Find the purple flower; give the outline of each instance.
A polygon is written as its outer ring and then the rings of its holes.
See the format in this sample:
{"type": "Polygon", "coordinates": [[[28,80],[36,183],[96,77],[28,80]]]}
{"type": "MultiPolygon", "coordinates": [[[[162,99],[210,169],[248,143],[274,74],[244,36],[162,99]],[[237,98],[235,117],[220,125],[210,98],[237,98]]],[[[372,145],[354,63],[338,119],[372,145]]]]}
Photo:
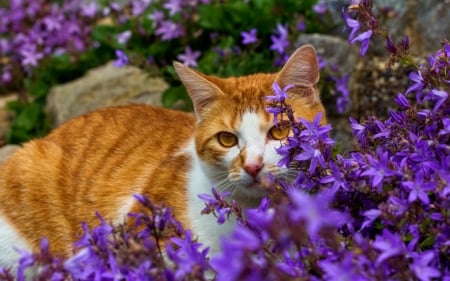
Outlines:
{"type": "Polygon", "coordinates": [[[357,42],[361,42],[361,46],[360,51],[361,56],[363,56],[366,54],[369,44],[371,38],[373,34],[373,30],[369,30],[360,34],[356,37],[351,40],[350,43],[353,44],[357,42]]]}
{"type": "Polygon", "coordinates": [[[310,237],[316,237],[320,230],[326,227],[330,227],[334,228],[339,227],[348,222],[348,218],[345,214],[329,208],[329,206],[332,201],[334,194],[331,190],[323,191],[314,196],[312,196],[302,191],[292,189],[287,192],[292,203],[292,208],[289,214],[294,223],[301,221],[306,222],[307,231],[310,237]]]}
{"type": "Polygon", "coordinates": [[[304,32],[306,29],[306,22],[304,20],[300,20],[297,24],[297,30],[301,32],[304,32]]]}
{"type": "Polygon", "coordinates": [[[411,92],[416,91],[418,91],[420,95],[425,85],[424,80],[422,76],[422,74],[420,70],[416,71],[418,72],[411,72],[409,75],[410,80],[414,83],[406,90],[405,95],[407,95],[411,92]]]}
{"type": "Polygon", "coordinates": [[[176,57],[186,65],[189,66],[196,67],[198,66],[197,59],[200,57],[201,53],[200,51],[192,51],[190,47],[189,46],[185,48],[185,53],[181,54],[180,54],[176,57]]]}
{"type": "Polygon", "coordinates": [[[394,100],[398,105],[405,109],[406,109],[410,108],[410,104],[406,97],[401,93],[398,93],[395,99],[394,100]]]}
{"type": "Polygon", "coordinates": [[[286,85],[282,90],[281,88],[277,82],[274,82],[272,85],[273,95],[271,96],[266,96],[265,99],[271,101],[280,102],[284,102],[288,97],[287,91],[295,86],[291,84],[286,85]]]}
{"type": "Polygon", "coordinates": [[[367,127],[357,122],[354,118],[350,117],[349,119],[352,130],[352,134],[353,134],[360,145],[365,146],[367,138],[367,127]]]}
{"type": "Polygon", "coordinates": [[[126,44],[131,37],[132,33],[130,30],[128,30],[118,34],[117,37],[116,37],[119,44],[126,44]]]}
{"type": "Polygon", "coordinates": [[[395,44],[391,38],[389,37],[387,37],[386,40],[386,48],[390,53],[395,54],[397,53],[397,48],[395,44]]]}
{"type": "Polygon", "coordinates": [[[324,280],[335,281],[342,281],[346,280],[359,281],[366,281],[367,278],[358,273],[358,269],[353,259],[357,259],[352,252],[348,252],[342,259],[337,261],[329,259],[323,260],[319,262],[320,267],[325,271],[324,280]]]}
{"type": "Polygon", "coordinates": [[[231,208],[229,203],[224,199],[230,195],[230,192],[226,192],[220,193],[214,188],[212,188],[212,194],[199,194],[198,196],[201,200],[205,202],[206,204],[205,208],[202,210],[202,214],[206,214],[213,213],[217,216],[217,220],[218,224],[223,224],[231,213],[231,208]]]}
{"type": "Polygon", "coordinates": [[[192,235],[190,231],[186,231],[184,239],[175,237],[170,240],[175,244],[174,248],[169,242],[166,247],[167,253],[169,257],[172,261],[176,263],[177,267],[175,274],[175,278],[179,280],[183,279],[183,277],[194,270],[198,267],[206,271],[208,268],[206,261],[206,257],[209,250],[208,248],[201,250],[202,244],[192,241],[192,235]]]}
{"type": "Polygon", "coordinates": [[[60,30],[62,26],[61,24],[62,18],[60,17],[52,16],[48,16],[43,19],[43,23],[48,31],[53,32],[51,31],[56,31],[60,30]]]}
{"type": "Polygon", "coordinates": [[[408,200],[410,203],[415,201],[419,199],[424,204],[428,205],[430,201],[428,197],[427,192],[432,190],[435,186],[435,182],[425,182],[423,173],[424,172],[420,171],[416,174],[414,181],[408,181],[402,182],[402,186],[408,189],[409,191],[409,195],[408,200]]]}
{"type": "Polygon", "coordinates": [[[255,43],[258,41],[257,34],[257,30],[258,29],[254,28],[249,31],[250,32],[243,31],[241,32],[242,40],[242,44],[247,45],[254,43],[255,43]]]}
{"type": "Polygon", "coordinates": [[[161,36],[161,40],[164,41],[168,41],[179,38],[183,36],[184,36],[185,32],[183,25],[174,22],[169,20],[165,20],[160,23],[160,26],[156,29],[155,34],[161,36]]]}
{"type": "Polygon", "coordinates": [[[216,273],[215,280],[220,281],[225,281],[240,280],[239,278],[242,273],[245,269],[245,265],[242,261],[244,257],[244,252],[240,245],[236,245],[235,241],[228,239],[223,239],[221,244],[222,246],[221,251],[211,257],[210,264],[216,273]]]}
{"type": "Polygon", "coordinates": [[[386,229],[384,229],[382,235],[378,235],[373,243],[374,248],[380,251],[380,253],[376,261],[377,265],[381,263],[385,260],[392,257],[402,255],[406,253],[406,248],[401,238],[397,233],[393,233],[386,229]]]}
{"type": "Polygon", "coordinates": [[[337,99],[337,108],[339,113],[343,113],[346,110],[350,103],[350,99],[348,87],[349,75],[345,75],[340,78],[335,76],[330,77],[334,80],[335,84],[335,89],[340,95],[337,99]]]}
{"type": "Polygon", "coordinates": [[[332,146],[334,144],[334,140],[330,138],[328,134],[332,129],[331,125],[327,124],[328,125],[321,125],[322,115],[320,111],[314,118],[312,122],[302,118],[300,118],[297,120],[305,126],[304,130],[300,133],[300,137],[305,138],[313,143],[317,143],[320,141],[325,144],[332,146]]]}
{"type": "Polygon", "coordinates": [[[315,4],[313,7],[313,11],[320,15],[324,14],[325,12],[326,14],[327,8],[326,3],[322,2],[321,3],[315,4]]]}
{"type": "Polygon", "coordinates": [[[17,269],[17,280],[20,281],[24,281],[26,280],[25,275],[26,269],[30,268],[31,267],[35,264],[35,260],[33,254],[23,250],[19,251],[21,257],[19,260],[19,265],[17,269]]]}
{"type": "Polygon", "coordinates": [[[315,172],[318,164],[324,169],[327,165],[321,151],[317,148],[313,148],[313,147],[307,144],[302,144],[301,146],[303,150],[302,152],[294,157],[295,160],[299,161],[303,161],[310,160],[310,164],[309,171],[311,174],[315,172]]]}
{"type": "Polygon", "coordinates": [[[182,11],[182,1],[180,0],[170,0],[163,4],[163,7],[169,10],[169,15],[172,16],[176,14],[181,11],[182,11]]]}
{"type": "Polygon", "coordinates": [[[271,224],[275,214],[275,210],[274,209],[269,207],[269,201],[267,198],[263,198],[261,201],[260,205],[255,209],[248,209],[246,212],[246,216],[248,220],[252,225],[256,225],[263,229],[264,229],[268,228],[271,224]]]}
{"type": "Polygon", "coordinates": [[[138,16],[142,14],[147,8],[151,2],[151,0],[133,0],[132,2],[131,0],[132,10],[132,15],[134,16],[138,16]]]}
{"type": "Polygon", "coordinates": [[[413,257],[413,261],[410,267],[416,276],[420,281],[430,281],[441,276],[440,272],[437,268],[430,266],[430,264],[435,258],[435,254],[431,251],[427,251],[420,254],[416,253],[414,253],[413,257]]]}
{"type": "MultiPolygon", "coordinates": [[[[390,163],[389,158],[389,154],[387,151],[383,151],[381,147],[378,147],[376,152],[377,154],[377,158],[372,157],[371,155],[367,155],[367,157],[369,164],[368,168],[360,175],[363,176],[368,176],[372,178],[371,184],[373,188],[379,187],[382,183],[385,178],[396,175],[397,173],[389,167],[390,163]]],[[[381,188],[378,189],[381,190],[381,188]]]]}
{"type": "Polygon", "coordinates": [[[355,37],[356,33],[360,30],[361,26],[358,20],[352,19],[346,12],[344,8],[342,11],[342,12],[347,26],[351,28],[351,31],[348,39],[349,39],[350,43],[355,37]]]}
{"type": "Polygon", "coordinates": [[[340,167],[337,166],[334,162],[330,162],[329,165],[331,172],[332,173],[320,179],[320,183],[324,184],[325,183],[332,183],[332,185],[331,189],[335,191],[337,191],[340,187],[344,190],[349,191],[347,180],[346,180],[343,172],[340,167]]]}
{"type": "Polygon", "coordinates": [[[153,23],[152,26],[155,27],[159,25],[163,21],[165,16],[164,12],[159,10],[156,10],[154,11],[146,17],[154,22],[153,23]]]}
{"type": "Polygon", "coordinates": [[[433,108],[433,111],[436,112],[447,99],[448,98],[448,94],[446,91],[442,90],[432,89],[427,95],[427,99],[434,100],[435,102],[435,104],[433,108]]]}
{"type": "Polygon", "coordinates": [[[445,135],[450,134],[450,118],[445,117],[442,121],[443,127],[439,132],[439,135],[445,135]]]}
{"type": "Polygon", "coordinates": [[[271,36],[272,44],[270,47],[270,50],[276,51],[280,54],[284,54],[286,48],[289,44],[288,39],[287,41],[288,32],[287,28],[280,24],[278,24],[277,27],[277,35],[279,36],[273,35],[271,36]]]}
{"type": "Polygon", "coordinates": [[[378,209],[373,209],[366,211],[362,214],[366,217],[366,219],[361,226],[361,227],[360,231],[369,226],[381,215],[381,211],[378,209]]]}
{"type": "Polygon", "coordinates": [[[88,3],[83,3],[81,7],[82,7],[81,14],[85,16],[90,18],[95,17],[95,16],[97,12],[97,5],[95,2],[92,2],[88,3]]]}
{"type": "Polygon", "coordinates": [[[115,52],[117,57],[117,59],[114,63],[115,66],[117,67],[121,67],[125,66],[129,64],[129,60],[126,54],[122,51],[117,49],[115,52]]]}
{"type": "Polygon", "coordinates": [[[38,65],[38,61],[44,57],[42,53],[36,51],[36,46],[34,45],[30,45],[20,50],[20,55],[21,53],[22,58],[21,62],[23,66],[32,66],[34,67],[38,65]]]}
{"type": "Polygon", "coordinates": [[[11,72],[6,69],[3,69],[2,75],[1,77],[1,81],[4,83],[8,83],[12,81],[12,77],[11,72]]]}

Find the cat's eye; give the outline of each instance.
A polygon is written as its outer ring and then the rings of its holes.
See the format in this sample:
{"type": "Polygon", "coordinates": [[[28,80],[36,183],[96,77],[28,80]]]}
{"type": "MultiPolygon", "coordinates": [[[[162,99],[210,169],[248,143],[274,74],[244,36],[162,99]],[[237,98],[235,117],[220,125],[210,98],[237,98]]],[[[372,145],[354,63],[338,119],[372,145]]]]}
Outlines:
{"type": "Polygon", "coordinates": [[[227,132],[220,132],[219,134],[218,132],[217,138],[219,142],[223,147],[227,147],[227,148],[235,146],[238,142],[238,140],[237,136],[231,133],[227,132]]]}
{"type": "Polygon", "coordinates": [[[289,134],[290,130],[288,126],[284,126],[281,125],[277,126],[273,126],[269,131],[269,136],[271,139],[278,140],[282,140],[286,138],[287,138],[288,134],[289,134]]]}

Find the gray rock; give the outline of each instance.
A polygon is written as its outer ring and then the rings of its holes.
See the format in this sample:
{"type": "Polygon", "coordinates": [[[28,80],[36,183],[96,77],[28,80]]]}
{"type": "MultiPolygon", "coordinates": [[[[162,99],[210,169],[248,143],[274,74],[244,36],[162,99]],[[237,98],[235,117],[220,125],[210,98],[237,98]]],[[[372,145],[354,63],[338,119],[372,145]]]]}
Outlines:
{"type": "Polygon", "coordinates": [[[417,10],[417,30],[422,36],[421,41],[417,42],[419,46],[423,46],[426,48],[420,51],[435,51],[441,47],[439,43],[444,39],[450,39],[450,1],[437,0],[431,1],[421,0],[416,4],[417,10]]]}
{"type": "Polygon", "coordinates": [[[161,106],[161,94],[168,88],[168,84],[161,78],[149,77],[147,73],[136,67],[128,66],[120,68],[116,67],[111,62],[105,65],[91,70],[84,76],[68,83],[56,86],[51,90],[47,98],[47,104],[46,109],[53,121],[56,127],[71,118],[100,108],[104,107],[134,103],[141,103],[161,106]]]}
{"type": "Polygon", "coordinates": [[[388,31],[391,36],[396,42],[400,42],[404,35],[408,35],[410,39],[412,53],[418,55],[426,55],[440,48],[440,41],[447,38],[450,33],[450,3],[442,0],[409,0],[405,1],[387,0],[380,0],[375,2],[378,7],[389,7],[393,8],[395,12],[395,16],[388,19],[384,28],[388,31]]]}
{"type": "Polygon", "coordinates": [[[7,159],[16,149],[20,148],[20,146],[18,145],[5,145],[7,146],[0,147],[0,163],[7,159]]]}
{"type": "Polygon", "coordinates": [[[7,135],[12,121],[13,116],[13,112],[8,110],[5,105],[9,102],[17,99],[17,95],[15,94],[9,94],[11,95],[1,96],[0,99],[0,146],[4,145],[6,142],[7,135]]]}
{"type": "MultiPolygon", "coordinates": [[[[385,21],[380,23],[383,30],[387,31],[394,41],[399,43],[405,35],[409,35],[411,46],[411,54],[422,56],[430,54],[440,48],[440,41],[447,39],[450,33],[450,0],[405,0],[401,1],[395,0],[378,0],[373,1],[376,8],[389,8],[393,10],[392,16],[385,21]]],[[[346,0],[323,0],[327,5],[334,18],[338,21],[342,20],[341,9],[347,6],[350,1],[346,0]]],[[[376,55],[385,55],[385,40],[377,39],[370,43],[369,53],[376,55]]],[[[348,37],[348,32],[342,32],[338,31],[337,33],[344,37],[348,37]]],[[[329,32],[336,33],[336,29],[329,32]]]]}
{"type": "Polygon", "coordinates": [[[317,54],[325,59],[332,64],[338,66],[340,71],[345,74],[352,73],[359,58],[358,48],[354,46],[349,45],[347,41],[339,37],[335,36],[320,34],[302,34],[299,38],[296,43],[297,47],[306,44],[312,44],[316,48],[317,54]]]}

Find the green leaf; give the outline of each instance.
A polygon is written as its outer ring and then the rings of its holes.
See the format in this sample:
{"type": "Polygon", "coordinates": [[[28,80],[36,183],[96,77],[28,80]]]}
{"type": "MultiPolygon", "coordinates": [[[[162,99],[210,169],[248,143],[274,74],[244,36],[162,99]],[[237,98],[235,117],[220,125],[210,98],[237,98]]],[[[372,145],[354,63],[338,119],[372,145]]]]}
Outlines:
{"type": "Polygon", "coordinates": [[[162,105],[165,107],[170,107],[168,108],[174,107],[174,106],[177,102],[181,100],[186,101],[190,100],[186,90],[183,85],[181,85],[177,86],[168,88],[163,94],[162,97],[162,105]]]}
{"type": "Polygon", "coordinates": [[[225,24],[226,25],[227,25],[227,21],[225,17],[224,16],[224,12],[223,12],[225,7],[210,5],[201,5],[203,6],[199,6],[199,11],[198,9],[199,17],[199,23],[200,27],[207,29],[216,30],[223,30],[225,24]]]}
{"type": "Polygon", "coordinates": [[[51,84],[43,79],[39,79],[32,81],[28,79],[27,78],[24,82],[27,92],[33,97],[38,98],[46,96],[51,86],[51,84]]]}
{"type": "Polygon", "coordinates": [[[435,242],[435,238],[430,236],[431,237],[428,237],[420,243],[420,248],[423,249],[429,248],[433,246],[435,242]]]}
{"type": "Polygon", "coordinates": [[[20,113],[14,121],[13,125],[15,128],[19,128],[24,130],[25,131],[30,131],[34,128],[36,123],[39,122],[39,118],[41,117],[41,111],[42,109],[39,104],[35,103],[32,103],[27,106],[20,113]]]}
{"type": "Polygon", "coordinates": [[[109,45],[114,45],[115,43],[115,35],[119,33],[121,31],[118,26],[106,25],[95,25],[92,30],[92,38],[96,41],[109,45]]]}

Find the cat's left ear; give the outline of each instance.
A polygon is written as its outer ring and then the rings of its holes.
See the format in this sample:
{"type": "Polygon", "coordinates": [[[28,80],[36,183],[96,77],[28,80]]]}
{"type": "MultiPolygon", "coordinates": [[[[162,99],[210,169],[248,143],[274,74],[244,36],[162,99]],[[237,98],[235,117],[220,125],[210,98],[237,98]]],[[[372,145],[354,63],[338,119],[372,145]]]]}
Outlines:
{"type": "Polygon", "coordinates": [[[194,110],[197,118],[200,118],[202,112],[205,107],[216,99],[222,92],[219,87],[208,79],[207,80],[207,76],[188,67],[178,62],[173,62],[176,71],[180,79],[186,88],[194,106],[194,110]]]}
{"type": "Polygon", "coordinates": [[[319,101],[319,93],[316,87],[316,85],[320,78],[318,62],[316,52],[313,46],[309,45],[304,45],[295,51],[288,60],[278,74],[275,80],[282,88],[290,84],[295,86],[288,92],[294,96],[300,96],[305,98],[312,103],[319,101]]]}

